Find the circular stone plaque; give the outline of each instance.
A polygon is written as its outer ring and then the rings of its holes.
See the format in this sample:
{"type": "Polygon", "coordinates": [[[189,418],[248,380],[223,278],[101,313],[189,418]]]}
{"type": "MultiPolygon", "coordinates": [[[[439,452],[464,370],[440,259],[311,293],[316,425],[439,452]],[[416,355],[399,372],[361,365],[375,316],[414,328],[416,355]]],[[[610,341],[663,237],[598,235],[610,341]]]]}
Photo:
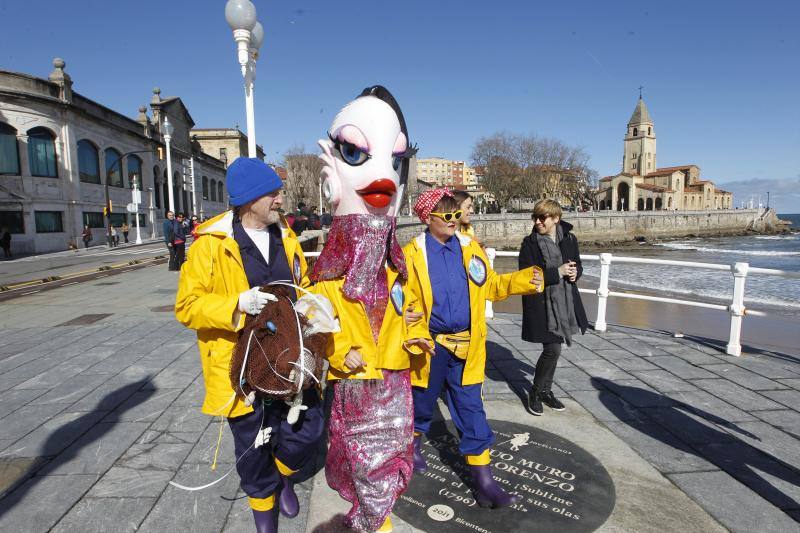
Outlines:
{"type": "Polygon", "coordinates": [[[427,472],[414,475],[407,490],[396,503],[394,512],[411,525],[424,531],[438,532],[507,533],[514,531],[530,531],[574,533],[591,532],[604,523],[614,508],[615,491],[612,479],[601,463],[586,451],[560,436],[532,427],[504,421],[489,420],[497,442],[490,448],[494,477],[504,490],[521,496],[523,500],[511,507],[496,509],[480,508],[470,488],[471,479],[468,467],[458,450],[459,439],[451,423],[435,422],[421,448],[428,463],[427,472]]]}

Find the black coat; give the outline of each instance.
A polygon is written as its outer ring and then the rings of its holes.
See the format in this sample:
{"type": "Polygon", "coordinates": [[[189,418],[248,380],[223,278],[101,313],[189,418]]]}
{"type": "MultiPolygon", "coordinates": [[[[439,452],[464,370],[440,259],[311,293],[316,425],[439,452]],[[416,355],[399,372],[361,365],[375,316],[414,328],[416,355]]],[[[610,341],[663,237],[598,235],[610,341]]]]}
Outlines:
{"type": "MultiPolygon", "coordinates": [[[[547,322],[547,314],[545,306],[546,298],[544,292],[539,294],[523,296],[523,309],[522,340],[539,343],[553,343],[564,342],[560,337],[548,331],[547,322]]],[[[545,268],[545,262],[536,238],[535,228],[532,233],[523,240],[519,255],[519,265],[520,269],[535,265],[541,267],[544,273],[545,286],[558,284],[561,278],[557,267],[545,268]]],[[[571,231],[573,226],[562,220],[560,224],[565,236],[559,244],[564,262],[575,261],[577,269],[577,281],[582,275],[582,266],[577,239],[571,231]]],[[[576,283],[567,282],[572,289],[576,320],[583,334],[588,327],[588,322],[576,283]]]]}

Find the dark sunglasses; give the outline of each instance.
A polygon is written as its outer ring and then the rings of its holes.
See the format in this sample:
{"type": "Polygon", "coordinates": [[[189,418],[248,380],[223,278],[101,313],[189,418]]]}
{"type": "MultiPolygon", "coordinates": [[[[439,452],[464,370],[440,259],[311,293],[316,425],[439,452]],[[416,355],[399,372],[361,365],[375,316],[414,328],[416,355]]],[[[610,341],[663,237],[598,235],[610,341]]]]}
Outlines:
{"type": "Polygon", "coordinates": [[[533,218],[536,221],[544,222],[546,220],[551,216],[545,214],[543,215],[534,215],[533,218]]]}

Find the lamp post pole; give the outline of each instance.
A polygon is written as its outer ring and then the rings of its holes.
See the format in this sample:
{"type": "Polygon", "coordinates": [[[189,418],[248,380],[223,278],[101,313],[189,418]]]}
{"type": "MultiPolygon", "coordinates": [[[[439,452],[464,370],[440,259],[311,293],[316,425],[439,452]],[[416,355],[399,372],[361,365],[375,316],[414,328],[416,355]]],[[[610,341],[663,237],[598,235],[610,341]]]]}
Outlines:
{"type": "Polygon", "coordinates": [[[195,172],[194,160],[192,155],[190,159],[190,176],[191,182],[192,204],[192,215],[196,215],[198,212],[198,208],[196,191],[195,172]]]}
{"type": "Polygon", "coordinates": [[[136,237],[135,244],[142,244],[139,220],[139,213],[138,209],[141,202],[141,193],[138,186],[135,174],[133,180],[132,202],[136,208],[134,215],[136,223],[136,237]]]}
{"type": "MultiPolygon", "coordinates": [[[[111,204],[108,177],[108,170],[106,171],[105,188],[104,186],[105,194],[107,241],[109,247],[113,246],[111,234],[111,204]]],[[[136,151],[130,151],[121,155],[110,165],[106,164],[106,169],[113,168],[119,162],[119,171],[121,176],[122,163],[121,163],[126,156],[139,153],[152,153],[152,150],[138,150],[136,151]]]]}
{"type": "Polygon", "coordinates": [[[256,20],[256,8],[250,0],[228,0],[225,7],[225,14],[226,20],[233,32],[234,39],[237,44],[237,55],[244,81],[248,146],[248,157],[256,158],[256,151],[255,125],[253,92],[256,75],[256,62],[264,35],[263,26],[256,20]]]}
{"type": "Polygon", "coordinates": [[[163,135],[166,146],[167,168],[168,194],[168,210],[174,212],[174,199],[173,180],[171,158],[171,138],[174,128],[165,115],[163,126],[164,130],[163,135]]]}

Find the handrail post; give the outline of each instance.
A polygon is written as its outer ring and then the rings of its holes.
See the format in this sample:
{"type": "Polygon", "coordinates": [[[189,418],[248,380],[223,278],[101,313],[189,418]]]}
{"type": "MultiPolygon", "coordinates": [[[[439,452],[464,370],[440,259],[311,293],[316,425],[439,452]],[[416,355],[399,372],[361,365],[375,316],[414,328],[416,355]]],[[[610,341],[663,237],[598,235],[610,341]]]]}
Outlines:
{"type": "Polygon", "coordinates": [[[595,331],[606,331],[607,327],[606,318],[607,299],[609,294],[608,283],[609,285],[610,269],[612,258],[612,253],[600,253],[600,279],[599,286],[597,290],[597,313],[594,327],[595,331]]]}
{"type": "Polygon", "coordinates": [[[730,266],[734,277],[733,299],[729,309],[731,316],[731,323],[729,339],[727,346],[726,353],[737,357],[741,356],[741,329],[743,318],[745,312],[744,299],[745,282],[749,267],[749,263],[745,262],[737,262],[730,266]]]}
{"type": "MultiPolygon", "coordinates": [[[[496,248],[486,248],[486,252],[489,262],[490,268],[494,269],[494,262],[496,255],[496,248]]],[[[485,318],[493,318],[494,316],[493,308],[491,300],[486,300],[485,305],[485,318]]]]}

